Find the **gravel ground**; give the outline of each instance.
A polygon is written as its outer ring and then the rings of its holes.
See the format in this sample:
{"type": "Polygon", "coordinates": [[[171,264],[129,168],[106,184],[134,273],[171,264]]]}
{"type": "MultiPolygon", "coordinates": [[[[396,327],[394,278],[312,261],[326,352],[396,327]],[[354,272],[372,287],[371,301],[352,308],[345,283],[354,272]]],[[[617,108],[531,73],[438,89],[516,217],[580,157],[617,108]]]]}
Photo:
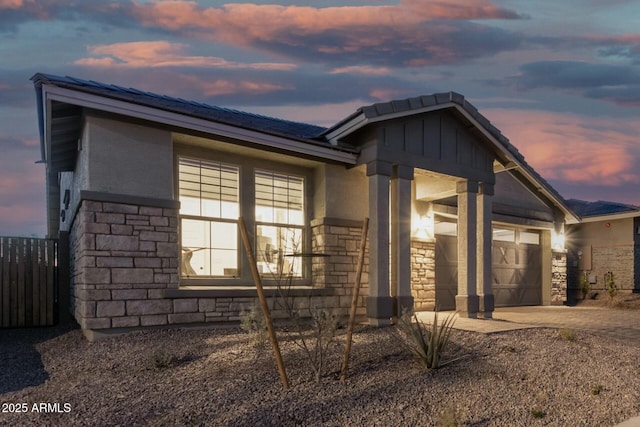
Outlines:
{"type": "Polygon", "coordinates": [[[361,425],[560,426],[611,426],[640,413],[640,347],[577,331],[574,341],[563,339],[556,329],[529,329],[488,335],[454,330],[450,354],[466,356],[440,370],[425,371],[400,347],[394,326],[380,329],[360,326],[354,335],[350,376],[344,384],[336,380],[344,344],[344,334],[339,335],[330,350],[329,371],[319,384],[315,383],[301,353],[293,343],[282,338],[281,347],[292,388],[283,390],[270,349],[261,351],[251,344],[251,337],[237,328],[152,330],[89,343],[78,329],[67,328],[0,330],[0,425],[62,425],[66,426],[153,425],[270,426],[304,425],[343,426],[361,425]],[[49,403],[49,412],[35,412],[40,403],[49,403]],[[26,403],[27,413],[15,413],[15,409],[26,403]]]}

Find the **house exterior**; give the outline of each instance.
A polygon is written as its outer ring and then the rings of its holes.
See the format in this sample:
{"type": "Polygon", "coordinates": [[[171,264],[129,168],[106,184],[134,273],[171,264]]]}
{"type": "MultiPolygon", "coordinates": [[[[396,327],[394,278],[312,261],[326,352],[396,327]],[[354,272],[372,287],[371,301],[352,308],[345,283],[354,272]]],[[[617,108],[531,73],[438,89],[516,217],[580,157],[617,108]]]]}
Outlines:
{"type": "Polygon", "coordinates": [[[495,306],[561,304],[567,300],[567,254],[564,241],[565,226],[580,221],[560,195],[528,165],[516,148],[460,94],[451,92],[375,104],[361,108],[330,128],[286,121],[75,78],[36,74],[32,79],[36,88],[43,160],[46,164],[48,234],[69,239],[72,313],[88,336],[130,327],[233,321],[254,302],[256,292],[239,233],[238,217],[244,218],[268,295],[272,295],[274,280],[283,271],[290,272],[296,298],[346,315],[350,303],[363,218],[370,219],[360,311],[374,325],[388,324],[401,310],[455,309],[464,316],[490,318],[495,306]],[[295,257],[302,253],[324,254],[320,257],[295,257]]]}
{"type": "Polygon", "coordinates": [[[606,274],[612,272],[618,291],[640,293],[640,208],[636,206],[605,201],[589,202],[572,199],[566,202],[581,218],[580,223],[572,225],[567,229],[568,241],[568,266],[570,301],[581,297],[580,284],[580,277],[585,275],[593,292],[603,292],[606,288],[606,274]]]}

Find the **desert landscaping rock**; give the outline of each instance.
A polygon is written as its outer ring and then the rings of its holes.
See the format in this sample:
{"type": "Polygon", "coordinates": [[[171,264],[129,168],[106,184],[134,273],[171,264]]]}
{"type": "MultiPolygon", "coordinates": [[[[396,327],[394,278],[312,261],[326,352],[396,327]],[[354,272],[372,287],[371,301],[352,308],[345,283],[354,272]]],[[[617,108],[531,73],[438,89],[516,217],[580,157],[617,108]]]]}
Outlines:
{"type": "Polygon", "coordinates": [[[283,390],[270,348],[255,349],[250,336],[238,328],[182,329],[144,331],[88,343],[79,329],[0,330],[0,403],[50,403],[69,404],[69,413],[0,413],[0,425],[25,426],[58,425],[72,426],[163,425],[245,426],[443,425],[452,419],[462,426],[527,426],[531,425],[610,426],[640,414],[640,346],[577,331],[575,341],[564,340],[556,329],[544,328],[511,331],[489,335],[453,330],[451,352],[466,357],[440,370],[425,371],[400,348],[394,326],[380,329],[360,326],[354,335],[350,374],[345,384],[337,380],[345,337],[339,334],[331,349],[330,371],[316,384],[300,350],[281,331],[280,340],[291,388],[283,390]]]}

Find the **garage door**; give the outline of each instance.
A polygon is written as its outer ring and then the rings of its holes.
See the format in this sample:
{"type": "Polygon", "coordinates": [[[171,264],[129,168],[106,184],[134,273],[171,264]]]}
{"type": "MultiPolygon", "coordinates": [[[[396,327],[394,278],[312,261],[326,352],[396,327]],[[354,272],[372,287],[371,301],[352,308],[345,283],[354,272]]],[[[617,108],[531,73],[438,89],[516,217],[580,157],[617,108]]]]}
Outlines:
{"type": "MultiPolygon", "coordinates": [[[[492,285],[496,306],[540,305],[541,301],[541,249],[539,232],[534,231],[494,228],[494,237],[492,247],[492,285]]],[[[436,226],[436,258],[435,262],[436,290],[436,303],[440,310],[455,310],[455,296],[457,292],[457,238],[452,230],[456,224],[450,223],[441,228],[444,234],[439,234],[436,226]]]]}
{"type": "Polygon", "coordinates": [[[493,290],[496,306],[539,305],[541,301],[541,268],[541,250],[539,233],[521,230],[495,229],[493,242],[492,263],[493,290]]]}

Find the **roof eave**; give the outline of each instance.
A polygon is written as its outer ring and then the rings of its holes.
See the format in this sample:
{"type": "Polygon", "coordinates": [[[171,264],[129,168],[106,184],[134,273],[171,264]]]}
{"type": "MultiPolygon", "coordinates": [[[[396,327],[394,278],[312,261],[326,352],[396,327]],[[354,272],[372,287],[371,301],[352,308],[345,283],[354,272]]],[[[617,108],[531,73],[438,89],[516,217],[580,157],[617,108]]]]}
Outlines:
{"type": "Polygon", "coordinates": [[[352,153],[329,146],[325,147],[313,141],[306,141],[274,135],[178,113],[103,96],[49,84],[36,82],[43,92],[44,99],[57,101],[140,119],[191,130],[208,134],[221,136],[244,141],[260,146],[273,148],[316,158],[352,165],[356,163],[357,155],[352,153]]]}
{"type": "Polygon", "coordinates": [[[619,213],[613,214],[609,214],[586,216],[582,216],[580,222],[585,223],[604,221],[611,221],[631,218],[640,217],[640,209],[635,211],[630,211],[619,213]]]}

